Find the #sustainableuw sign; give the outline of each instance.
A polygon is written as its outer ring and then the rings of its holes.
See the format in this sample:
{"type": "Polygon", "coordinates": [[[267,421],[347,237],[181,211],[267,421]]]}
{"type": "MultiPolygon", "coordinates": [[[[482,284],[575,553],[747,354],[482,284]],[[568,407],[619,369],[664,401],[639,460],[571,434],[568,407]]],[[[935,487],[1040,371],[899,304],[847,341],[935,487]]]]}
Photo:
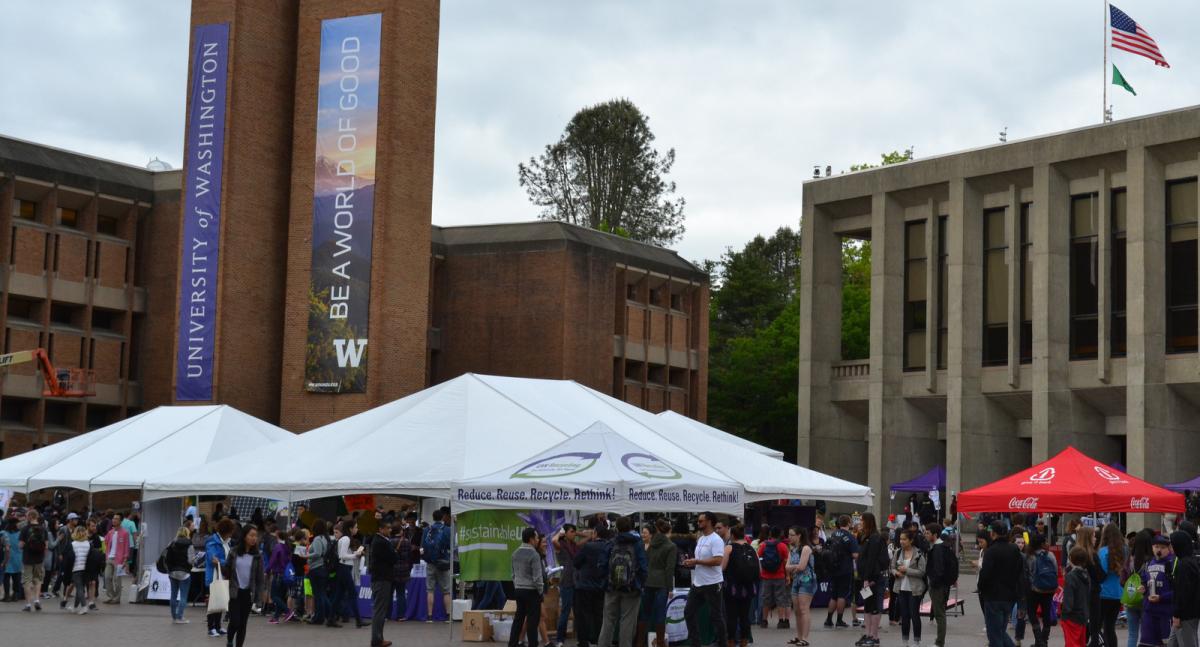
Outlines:
{"type": "Polygon", "coordinates": [[[229,29],[227,23],[195,26],[192,42],[190,101],[186,139],[187,158],[183,202],[182,237],[176,375],[176,399],[180,401],[208,401],[213,399],[213,357],[220,229],[229,29]]]}
{"type": "Polygon", "coordinates": [[[379,83],[381,13],[326,20],[322,21],[317,120],[312,247],[306,363],[306,390],[314,392],[365,393],[370,291],[379,83]]]}

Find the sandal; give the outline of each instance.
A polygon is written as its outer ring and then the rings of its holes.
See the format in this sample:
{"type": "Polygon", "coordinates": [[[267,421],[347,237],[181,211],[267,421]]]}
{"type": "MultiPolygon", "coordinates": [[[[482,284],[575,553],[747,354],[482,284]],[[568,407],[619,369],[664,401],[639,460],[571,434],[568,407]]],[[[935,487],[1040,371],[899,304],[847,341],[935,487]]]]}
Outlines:
{"type": "Polygon", "coordinates": [[[786,642],[788,643],[786,644],[804,647],[804,641],[798,638],[794,638],[786,642]]]}

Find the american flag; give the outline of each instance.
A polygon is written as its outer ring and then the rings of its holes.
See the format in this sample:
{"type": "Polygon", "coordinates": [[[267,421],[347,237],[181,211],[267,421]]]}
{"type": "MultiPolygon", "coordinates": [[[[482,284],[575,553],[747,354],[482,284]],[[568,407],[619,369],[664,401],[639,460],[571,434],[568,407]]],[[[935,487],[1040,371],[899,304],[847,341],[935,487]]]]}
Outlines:
{"type": "Polygon", "coordinates": [[[1169,68],[1170,67],[1160,51],[1154,39],[1138,24],[1126,14],[1114,6],[1110,5],[1110,15],[1112,42],[1114,48],[1119,49],[1149,58],[1157,65],[1169,68]]]}

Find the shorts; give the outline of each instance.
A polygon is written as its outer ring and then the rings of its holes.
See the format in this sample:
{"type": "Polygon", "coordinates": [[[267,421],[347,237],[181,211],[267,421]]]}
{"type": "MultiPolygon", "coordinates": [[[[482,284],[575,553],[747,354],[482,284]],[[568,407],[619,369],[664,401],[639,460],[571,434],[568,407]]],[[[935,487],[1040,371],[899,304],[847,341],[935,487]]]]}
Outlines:
{"type": "Polygon", "coordinates": [[[831,578],[830,587],[830,595],[833,600],[840,599],[852,600],[854,593],[853,587],[854,579],[852,574],[846,574],[842,575],[836,575],[831,578]]]}
{"type": "Polygon", "coordinates": [[[761,579],[761,604],[764,609],[771,609],[775,608],[786,609],[791,607],[790,593],[788,584],[785,578],[779,579],[761,579]]]}
{"type": "Polygon", "coordinates": [[[668,590],[664,588],[657,588],[647,587],[642,594],[638,621],[653,626],[666,624],[666,617],[668,597],[668,590]]]}
{"type": "Polygon", "coordinates": [[[877,615],[882,613],[882,606],[885,595],[885,590],[884,583],[881,578],[871,587],[872,595],[863,601],[864,613],[867,614],[877,615]]]}
{"type": "Polygon", "coordinates": [[[23,583],[27,586],[31,585],[39,589],[44,581],[45,575],[44,565],[40,562],[36,564],[24,564],[22,571],[23,583]]]}
{"type": "Polygon", "coordinates": [[[818,585],[817,578],[810,572],[806,573],[799,573],[793,578],[791,590],[791,595],[796,596],[804,595],[813,596],[817,593],[818,585]]]}
{"type": "Polygon", "coordinates": [[[449,596],[452,592],[453,582],[453,572],[449,569],[442,571],[431,565],[426,569],[426,591],[429,593],[434,593],[436,588],[440,587],[442,593],[449,596]]]}

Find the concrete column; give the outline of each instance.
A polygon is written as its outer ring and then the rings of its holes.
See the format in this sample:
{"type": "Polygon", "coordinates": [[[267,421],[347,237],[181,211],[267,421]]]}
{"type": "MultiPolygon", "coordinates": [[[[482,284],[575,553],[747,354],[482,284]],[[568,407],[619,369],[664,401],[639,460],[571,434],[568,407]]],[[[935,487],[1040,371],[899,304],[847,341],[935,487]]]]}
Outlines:
{"type": "Polygon", "coordinates": [[[1111,346],[1110,339],[1110,326],[1112,311],[1110,300],[1111,270],[1111,238],[1112,224],[1111,201],[1111,177],[1106,169],[1101,168],[1099,172],[1098,215],[1098,255],[1097,278],[1098,300],[1097,306],[1098,330],[1097,377],[1101,382],[1108,382],[1110,375],[1111,346]]]}
{"type": "Polygon", "coordinates": [[[861,464],[864,437],[844,437],[840,430],[842,417],[831,402],[831,365],[840,359],[841,323],[841,238],[833,232],[831,216],[816,208],[807,192],[804,196],[801,230],[800,319],[812,324],[800,328],[797,454],[797,464],[865,483],[865,464],[861,464]],[[842,464],[847,451],[860,462],[856,470],[842,464]]]}

